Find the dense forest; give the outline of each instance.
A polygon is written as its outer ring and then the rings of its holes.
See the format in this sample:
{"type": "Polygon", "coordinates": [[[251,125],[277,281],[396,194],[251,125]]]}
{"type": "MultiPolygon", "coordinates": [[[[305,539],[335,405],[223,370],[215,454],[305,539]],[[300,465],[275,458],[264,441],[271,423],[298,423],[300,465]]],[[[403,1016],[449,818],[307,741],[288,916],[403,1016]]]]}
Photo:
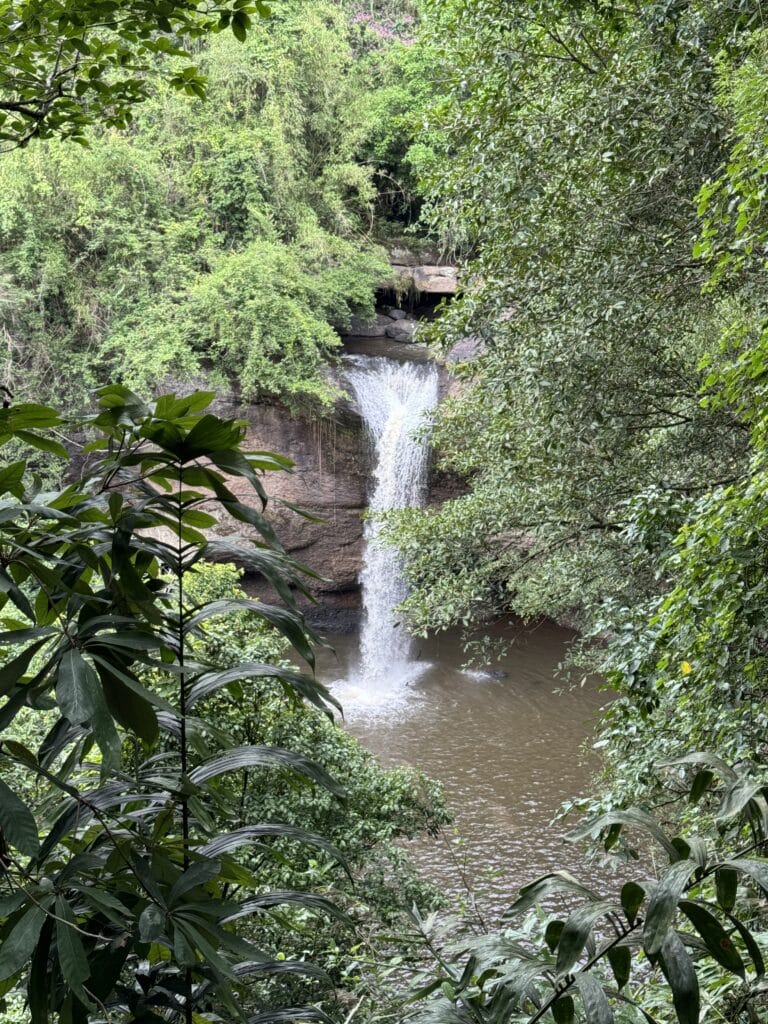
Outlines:
{"type": "Polygon", "coordinates": [[[768,1021],[766,969],[768,867],[767,342],[768,37],[757,0],[283,0],[216,4],[28,1],[0,6],[0,289],[4,340],[0,525],[0,1011],[11,1024],[201,1024],[414,1019],[452,1024],[768,1021]],[[488,627],[508,616],[578,625],[568,667],[573,682],[598,673],[613,691],[594,741],[602,762],[587,798],[559,795],[574,816],[572,837],[603,865],[603,893],[554,864],[515,897],[498,923],[462,914],[414,869],[401,841],[435,834],[452,820],[439,784],[408,768],[384,769],[339,725],[336,699],[314,672],[317,638],[301,612],[312,570],[288,557],[269,520],[270,478],[290,468],[290,452],[249,451],[244,421],[227,419],[213,396],[329,421],[343,395],[336,369],[350,323],[372,320],[395,246],[437,253],[460,268],[460,293],[419,331],[437,361],[449,362],[452,383],[431,435],[437,469],[461,481],[461,493],[435,506],[382,515],[383,537],[400,552],[411,591],[399,610],[414,635],[461,630],[468,655],[487,663],[498,653],[488,627]],[[234,521],[255,539],[231,557],[271,583],[274,604],[248,596],[236,564],[214,563],[209,532],[234,521]]]}

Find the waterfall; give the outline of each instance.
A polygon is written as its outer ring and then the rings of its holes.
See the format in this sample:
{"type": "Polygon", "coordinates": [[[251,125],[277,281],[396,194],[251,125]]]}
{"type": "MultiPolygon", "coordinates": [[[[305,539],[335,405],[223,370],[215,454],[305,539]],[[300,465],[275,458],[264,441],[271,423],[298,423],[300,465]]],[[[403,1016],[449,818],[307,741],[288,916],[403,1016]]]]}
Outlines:
{"type": "MultiPolygon", "coordinates": [[[[426,497],[428,458],[428,435],[429,415],[439,400],[437,368],[431,363],[400,362],[382,357],[351,356],[345,359],[346,375],[373,446],[374,458],[369,504],[372,511],[423,506],[426,497]]],[[[366,522],[363,566],[361,574],[363,612],[358,679],[368,695],[386,696],[405,683],[413,672],[410,638],[393,609],[408,595],[399,556],[378,538],[379,528],[374,518],[366,522]]]]}

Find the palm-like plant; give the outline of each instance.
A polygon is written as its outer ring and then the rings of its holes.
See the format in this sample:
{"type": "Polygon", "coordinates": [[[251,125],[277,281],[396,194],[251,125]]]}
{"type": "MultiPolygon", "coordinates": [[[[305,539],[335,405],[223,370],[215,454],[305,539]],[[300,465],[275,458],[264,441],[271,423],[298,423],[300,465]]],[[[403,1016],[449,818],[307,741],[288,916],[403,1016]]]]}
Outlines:
{"type": "MultiPolygon", "coordinates": [[[[267,500],[261,476],[291,467],[290,460],[269,453],[244,451],[245,423],[206,413],[213,395],[163,396],[148,404],[120,385],[99,391],[99,410],[86,424],[95,435],[82,479],[54,492],[40,492],[21,458],[0,470],[0,644],[8,653],[0,673],[0,738],[24,707],[49,724],[36,750],[5,737],[0,748],[6,781],[0,781],[0,996],[26,981],[30,1024],[46,1024],[54,1014],[64,1024],[122,1020],[144,1024],[268,1019],[241,999],[242,983],[248,976],[292,972],[323,974],[311,964],[279,960],[238,935],[238,921],[284,902],[298,902],[320,913],[338,913],[330,902],[298,892],[269,892],[237,859],[238,848],[284,836],[328,847],[322,838],[276,822],[255,822],[215,836],[210,804],[227,799],[221,777],[245,769],[277,766],[342,795],[340,787],[317,764],[288,750],[254,745],[231,747],[224,733],[198,715],[201,699],[219,689],[266,678],[330,713],[332,698],[313,676],[312,639],[293,598],[304,570],[286,556],[263,513],[267,500]],[[255,529],[258,539],[240,555],[268,579],[281,599],[280,606],[244,599],[195,605],[186,599],[185,578],[205,555],[221,511],[255,529]],[[285,635],[310,672],[253,662],[225,669],[203,662],[190,643],[205,621],[245,607],[285,635]],[[10,770],[41,779],[49,798],[38,804],[8,782],[10,770]],[[258,499],[252,506],[234,493],[230,478],[238,478],[258,499]]],[[[50,432],[63,422],[55,411],[38,405],[9,405],[0,412],[0,439],[68,456],[50,432]]],[[[271,1012],[280,1019],[322,1017],[317,1009],[271,1012]]]]}

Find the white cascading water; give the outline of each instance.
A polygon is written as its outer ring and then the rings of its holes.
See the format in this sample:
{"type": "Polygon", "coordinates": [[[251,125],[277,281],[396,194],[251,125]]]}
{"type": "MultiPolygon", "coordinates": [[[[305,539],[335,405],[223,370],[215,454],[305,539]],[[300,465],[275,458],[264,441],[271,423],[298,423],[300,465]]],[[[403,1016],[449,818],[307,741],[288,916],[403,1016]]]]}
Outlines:
{"type": "MultiPolygon", "coordinates": [[[[374,448],[374,461],[369,506],[372,511],[422,506],[426,498],[429,445],[428,434],[431,413],[438,401],[438,375],[434,363],[401,362],[381,357],[351,356],[345,359],[347,381],[353,393],[374,448]]],[[[417,674],[419,667],[410,660],[412,639],[400,624],[394,609],[408,594],[397,552],[378,539],[379,527],[374,517],[366,522],[363,568],[361,574],[363,605],[358,683],[371,703],[391,698],[417,674]]]]}

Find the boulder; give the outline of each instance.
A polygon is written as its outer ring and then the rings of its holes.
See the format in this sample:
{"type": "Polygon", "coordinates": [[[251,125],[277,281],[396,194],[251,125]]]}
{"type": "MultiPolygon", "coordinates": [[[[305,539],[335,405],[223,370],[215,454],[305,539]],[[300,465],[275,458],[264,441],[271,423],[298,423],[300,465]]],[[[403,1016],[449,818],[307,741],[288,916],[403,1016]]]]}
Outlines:
{"type": "Polygon", "coordinates": [[[393,322],[386,328],[386,336],[397,342],[410,343],[414,341],[416,332],[418,326],[416,320],[405,319],[393,322]]]}
{"type": "Polygon", "coordinates": [[[392,320],[403,320],[408,318],[409,314],[404,310],[397,308],[387,308],[386,315],[392,320]]]}
{"type": "Polygon", "coordinates": [[[367,320],[354,316],[350,320],[350,327],[347,335],[351,337],[367,338],[384,337],[386,333],[386,328],[391,325],[391,321],[389,317],[383,314],[377,314],[373,319],[367,320]]]}
{"type": "MultiPolygon", "coordinates": [[[[359,416],[340,402],[335,417],[319,422],[293,415],[281,406],[258,405],[238,407],[239,416],[248,420],[245,448],[274,451],[288,456],[296,463],[292,472],[270,473],[265,485],[270,496],[267,516],[288,553],[317,571],[321,578],[310,582],[311,589],[318,595],[357,591],[363,541],[363,513],[366,507],[370,468],[367,444],[359,416]],[[321,521],[317,522],[301,517],[283,502],[296,504],[321,521]]],[[[233,540],[253,532],[232,519],[218,531],[220,537],[233,540]]],[[[254,503],[253,491],[239,478],[233,478],[228,484],[246,503],[254,503]]]]}
{"type": "Polygon", "coordinates": [[[414,267],[412,272],[414,288],[418,291],[427,293],[448,295],[456,293],[458,285],[458,271],[456,267],[430,265],[414,267]]]}
{"type": "Polygon", "coordinates": [[[404,246],[398,245],[391,247],[389,251],[390,261],[392,264],[407,267],[413,267],[425,262],[430,259],[431,255],[433,259],[440,258],[436,253],[418,253],[404,246]]]}

